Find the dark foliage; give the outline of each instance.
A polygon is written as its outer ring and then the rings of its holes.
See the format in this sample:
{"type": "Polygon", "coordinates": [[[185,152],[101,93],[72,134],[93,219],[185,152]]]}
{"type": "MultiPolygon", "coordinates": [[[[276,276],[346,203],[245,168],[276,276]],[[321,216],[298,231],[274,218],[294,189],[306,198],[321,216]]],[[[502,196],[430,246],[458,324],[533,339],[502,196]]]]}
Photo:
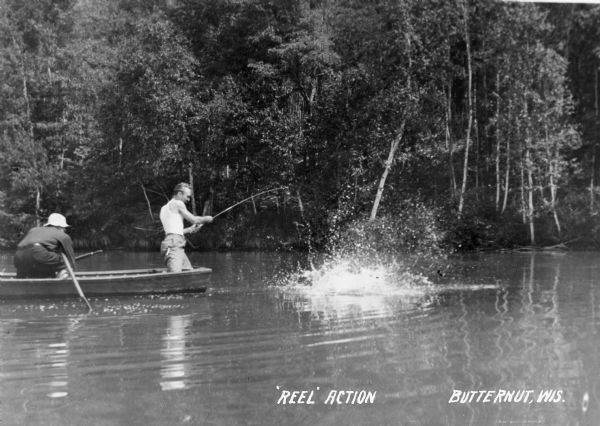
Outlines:
{"type": "Polygon", "coordinates": [[[56,210],[68,215],[77,245],[153,249],[161,239],[157,215],[177,181],[193,181],[196,213],[215,214],[244,198],[270,188],[286,188],[243,204],[189,239],[192,247],[203,249],[221,248],[326,250],[343,243],[370,252],[436,253],[441,248],[465,250],[568,243],[594,249],[600,240],[598,172],[600,13],[598,7],[459,1],[446,3],[423,1],[386,2],[271,0],[94,1],[88,2],[38,0],[30,2],[0,1],[0,245],[13,245],[27,228],[56,210]]]}

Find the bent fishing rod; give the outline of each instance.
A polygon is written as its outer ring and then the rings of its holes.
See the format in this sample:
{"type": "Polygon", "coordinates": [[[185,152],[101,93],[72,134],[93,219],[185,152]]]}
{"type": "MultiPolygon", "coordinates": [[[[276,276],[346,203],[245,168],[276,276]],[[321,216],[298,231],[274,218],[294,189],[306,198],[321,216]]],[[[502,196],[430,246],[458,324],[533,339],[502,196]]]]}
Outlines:
{"type": "MultiPolygon", "coordinates": [[[[259,193],[251,195],[251,196],[244,199],[230,206],[213,216],[213,221],[217,217],[248,201],[254,198],[262,195],[268,193],[284,189],[288,189],[287,185],[281,187],[275,188],[263,191],[259,193]]],[[[158,230],[146,228],[135,226],[133,228],[144,231],[149,231],[155,233],[159,233],[163,230],[158,230]]],[[[204,225],[200,225],[197,227],[201,227],[204,225]]]]}
{"type": "Polygon", "coordinates": [[[289,188],[286,186],[281,187],[275,188],[258,193],[244,199],[227,208],[213,216],[213,219],[229,211],[239,205],[243,204],[243,203],[248,201],[263,194],[280,190],[289,188]]]}
{"type": "MultiPolygon", "coordinates": [[[[287,185],[282,187],[275,188],[263,191],[259,193],[246,198],[232,205],[213,216],[212,215],[213,221],[217,217],[244,203],[254,198],[267,193],[277,191],[283,189],[288,189],[287,185]]],[[[186,240],[191,247],[197,248],[190,240],[186,235],[185,237],[186,240]]],[[[193,225],[198,229],[205,225],[193,225]]]]}

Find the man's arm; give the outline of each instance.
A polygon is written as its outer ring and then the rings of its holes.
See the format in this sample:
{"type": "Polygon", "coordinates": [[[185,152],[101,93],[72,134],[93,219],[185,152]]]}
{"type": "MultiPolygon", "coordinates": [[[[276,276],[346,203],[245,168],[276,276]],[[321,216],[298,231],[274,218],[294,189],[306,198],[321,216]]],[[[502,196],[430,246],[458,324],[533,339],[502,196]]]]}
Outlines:
{"type": "Polygon", "coordinates": [[[213,221],[213,217],[211,216],[196,216],[196,220],[195,224],[199,226],[200,227],[205,224],[210,223],[213,221]]]}
{"type": "Polygon", "coordinates": [[[60,239],[60,243],[73,269],[75,269],[75,256],[71,238],[68,235],[64,234],[64,236],[60,239]]]}
{"type": "Polygon", "coordinates": [[[201,223],[196,223],[190,227],[184,228],[183,232],[186,234],[193,233],[198,231],[202,228],[205,223],[210,223],[214,220],[212,216],[196,216],[196,218],[200,218],[204,221],[201,223]]]}
{"type": "Polygon", "coordinates": [[[211,223],[213,220],[212,216],[196,216],[189,212],[182,201],[181,203],[176,203],[177,208],[179,213],[181,214],[183,218],[187,220],[187,221],[196,225],[203,225],[207,223],[211,223]]]}

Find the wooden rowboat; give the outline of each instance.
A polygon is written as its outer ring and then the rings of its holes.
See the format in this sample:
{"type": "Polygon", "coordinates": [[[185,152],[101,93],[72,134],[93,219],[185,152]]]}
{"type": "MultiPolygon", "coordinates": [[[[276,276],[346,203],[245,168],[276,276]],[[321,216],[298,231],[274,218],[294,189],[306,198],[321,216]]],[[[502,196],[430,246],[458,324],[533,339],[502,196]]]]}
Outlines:
{"type": "MultiPolygon", "coordinates": [[[[200,267],[189,271],[167,273],[164,268],[101,271],[77,271],[76,276],[81,288],[86,296],[125,295],[148,294],[197,293],[206,291],[206,282],[213,270],[206,268],[200,267]]],[[[71,279],[40,278],[36,279],[17,279],[15,273],[0,273],[0,298],[25,297],[68,296],[79,297],[71,279]]]]}

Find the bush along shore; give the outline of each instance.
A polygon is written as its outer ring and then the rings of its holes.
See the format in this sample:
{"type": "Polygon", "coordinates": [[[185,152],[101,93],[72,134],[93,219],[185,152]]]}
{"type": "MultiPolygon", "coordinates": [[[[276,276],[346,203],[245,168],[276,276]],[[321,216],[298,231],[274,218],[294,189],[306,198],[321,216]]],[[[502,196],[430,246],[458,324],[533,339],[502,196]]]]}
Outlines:
{"type": "MultiPolygon", "coordinates": [[[[428,208],[422,202],[403,206],[402,210],[384,214],[371,221],[368,217],[345,217],[341,214],[335,214],[311,223],[296,212],[285,214],[267,211],[255,215],[251,212],[228,216],[203,227],[199,232],[187,235],[187,249],[192,251],[221,250],[242,250],[320,252],[345,251],[348,247],[361,248],[363,252],[425,255],[477,251],[566,249],[577,250],[600,250],[600,237],[586,230],[595,228],[591,217],[589,224],[582,223],[579,228],[580,234],[572,234],[564,240],[560,240],[553,231],[552,220],[545,221],[549,229],[544,233],[545,228],[540,225],[539,244],[531,245],[528,238],[527,225],[516,218],[497,220],[491,218],[485,221],[475,215],[457,219],[454,213],[445,216],[439,209],[428,208]]],[[[117,249],[140,251],[158,251],[163,234],[159,221],[138,224],[117,223],[100,232],[94,229],[76,225],[69,231],[76,250],[117,249]]],[[[29,227],[35,225],[31,216],[27,222],[4,231],[0,244],[1,249],[13,249],[29,227]]]]}

